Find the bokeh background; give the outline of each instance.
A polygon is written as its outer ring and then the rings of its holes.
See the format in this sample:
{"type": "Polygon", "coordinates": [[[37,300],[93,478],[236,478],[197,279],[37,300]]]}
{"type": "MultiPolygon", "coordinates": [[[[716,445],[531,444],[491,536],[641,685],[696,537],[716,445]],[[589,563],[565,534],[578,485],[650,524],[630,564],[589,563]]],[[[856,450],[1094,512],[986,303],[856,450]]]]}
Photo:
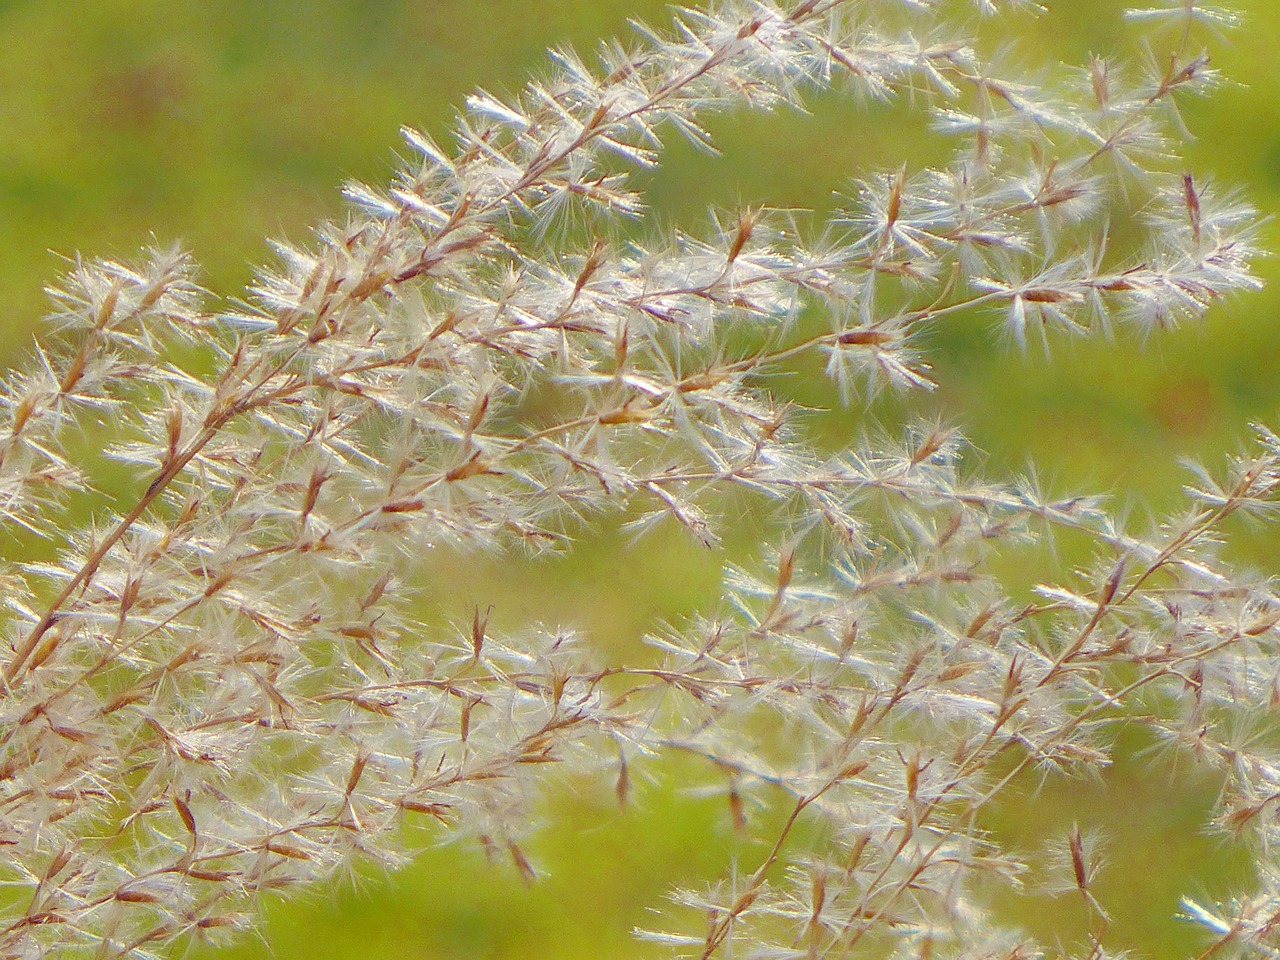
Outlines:
{"type": "MultiPolygon", "coordinates": [[[[212,291],[234,297],[268,253],[265,236],[305,239],[308,224],[340,212],[338,185],[345,179],[385,180],[402,122],[447,138],[452,112],[474,86],[508,92],[545,65],[544,48],[628,33],[628,17],[662,23],[669,15],[655,0],[0,0],[0,364],[19,363],[45,310],[44,288],[74,253],[127,257],[151,239],[182,241],[196,253],[212,291]]],[[[647,787],[628,811],[569,783],[538,814],[547,826],[530,848],[544,880],[527,888],[510,869],[463,845],[444,846],[394,878],[358,874],[269,908],[259,940],[200,956],[237,958],[620,958],[662,955],[629,937],[670,885],[718,875],[742,848],[723,810],[664,781],[647,787]]],[[[1051,488],[1109,492],[1137,524],[1175,506],[1186,456],[1214,463],[1245,444],[1251,421],[1280,425],[1280,289],[1273,287],[1213,311],[1206,324],[1141,340],[1052,342],[1051,357],[1012,351],[988,324],[966,322],[936,334],[931,350],[942,389],[921,408],[962,427],[998,474],[1032,464],[1051,488]]],[[[1122,842],[1101,880],[1120,946],[1153,958],[1193,954],[1199,933],[1171,919],[1181,892],[1218,896],[1249,879],[1249,858],[1204,831],[1213,782],[1190,768],[1152,769],[1138,746],[1093,785],[1031,784],[992,812],[988,826],[1015,842],[1078,822],[1122,842]]],[[[907,106],[872,108],[820,97],[811,116],[726,116],[711,123],[724,155],[713,159],[674,143],[647,192],[658,222],[698,228],[708,207],[744,200],[830,211],[833,191],[868,170],[943,160],[948,149],[907,106]]],[[[421,578],[422,602],[443,620],[494,602],[493,625],[515,631],[532,620],[574,625],[620,651],[657,623],[714,603],[719,568],[676,537],[656,538],[629,555],[630,581],[614,575],[619,538],[608,529],[564,555],[515,566],[510,558],[439,567],[421,578]]],[[[1188,167],[1200,177],[1238,185],[1265,212],[1280,202],[1280,5],[1271,0],[1236,0],[1249,25],[1215,44],[1214,61],[1236,84],[1185,112],[1199,139],[1187,147],[1188,167]]],[[[1055,0],[1051,16],[1018,31],[1030,63],[1133,50],[1119,0],[1055,0]]],[[[1029,896],[1010,906],[1010,916],[1049,939],[1070,939],[1081,919],[1029,896]]],[[[1280,540],[1274,532],[1241,530],[1235,558],[1269,572],[1280,572],[1280,540]]],[[[854,407],[830,419],[828,439],[836,443],[895,411],[854,407]]],[[[1280,250],[1280,230],[1265,226],[1263,245],[1280,250]]],[[[1274,280],[1277,264],[1263,261],[1260,272],[1274,280]]]]}

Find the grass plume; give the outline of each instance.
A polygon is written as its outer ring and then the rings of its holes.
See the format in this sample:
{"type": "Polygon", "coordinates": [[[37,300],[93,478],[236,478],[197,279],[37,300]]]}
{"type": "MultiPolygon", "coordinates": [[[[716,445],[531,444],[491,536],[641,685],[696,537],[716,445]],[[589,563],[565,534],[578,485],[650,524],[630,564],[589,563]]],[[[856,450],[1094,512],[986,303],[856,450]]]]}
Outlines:
{"type": "MultiPolygon", "coordinates": [[[[641,935],[696,956],[1030,956],[1037,947],[995,919],[984,891],[1017,884],[1028,867],[981,828],[981,811],[1029,769],[1084,775],[1109,763],[1117,726],[1142,723],[1156,741],[1221,769],[1220,828],[1257,840],[1264,882],[1239,904],[1186,907],[1219,945],[1275,952],[1276,893],[1266,871],[1280,766],[1247,720],[1278,701],[1275,585],[1223,565],[1214,554],[1230,516],[1272,514],[1280,487],[1280,438],[1260,427],[1253,452],[1194,479],[1185,512],[1152,531],[1130,532],[1095,497],[1046,498],[1031,483],[974,477],[957,433],[925,420],[892,442],[867,436],[832,456],[817,452],[777,373],[813,355],[846,402],[873,390],[925,391],[934,386],[920,336],[934,326],[991,317],[1014,343],[1135,328],[1142,336],[1200,316],[1224,296],[1253,287],[1253,210],[1180,166],[1178,101],[1219,83],[1197,35],[1232,18],[1196,1],[1134,11],[1156,55],[1130,68],[1097,59],[1049,84],[1003,74],[968,31],[1035,4],[726,0],[602,49],[597,63],[559,50],[552,73],[508,101],[476,91],[449,147],[407,128],[407,158],[390,185],[348,184],[349,212],[306,247],[282,242],[242,301],[216,301],[182,251],[151,249],[136,263],[78,261],[56,290],[50,337],[0,389],[0,524],[45,555],[0,566],[5,604],[0,766],[4,956],[148,957],[250,922],[260,894],[316,881],[357,857],[402,863],[405,818],[428,818],[486,844],[530,877],[521,817],[551,762],[602,772],[624,804],[637,766],[697,757],[735,824],[756,804],[785,809],[759,860],[708,889],[677,891],[666,924],[641,935]],[[442,548],[543,551],[613,515],[637,532],[668,523],[718,551],[730,501],[760,517],[768,560],[729,567],[720,613],[648,638],[660,656],[611,663],[564,631],[493,637],[484,611],[454,634],[414,622],[408,570],[442,548]],[[874,100],[909,97],[957,147],[947,166],[868,173],[829,223],[756,205],[716,215],[701,234],[657,231],[632,174],[661,164],[663,139],[676,135],[713,150],[704,118],[735,106],[784,110],[825,89],[874,100]],[[991,573],[998,559],[1058,530],[1090,542],[1093,562],[1023,596],[991,573]]],[[[1064,843],[1072,889],[1090,915],[1088,956],[1106,956],[1110,918],[1093,884],[1101,852],[1075,827],[1064,843]]]]}

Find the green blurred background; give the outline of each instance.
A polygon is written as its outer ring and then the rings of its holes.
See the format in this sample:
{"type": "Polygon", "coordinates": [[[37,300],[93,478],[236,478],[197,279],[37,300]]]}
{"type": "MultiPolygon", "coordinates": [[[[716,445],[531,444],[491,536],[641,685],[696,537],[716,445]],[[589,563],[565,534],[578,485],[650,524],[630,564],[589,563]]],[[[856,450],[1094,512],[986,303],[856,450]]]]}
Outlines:
{"type": "MultiPolygon", "coordinates": [[[[4,308],[0,363],[17,363],[46,306],[42,289],[61,268],[56,253],[127,256],[151,239],[184,241],[204,266],[211,289],[233,296],[268,255],[264,236],[305,239],[308,224],[340,211],[337,186],[345,178],[385,180],[402,122],[446,138],[453,109],[476,84],[503,93],[543,66],[543,48],[628,33],[627,18],[666,21],[665,4],[651,0],[0,0],[0,285],[4,308]]],[[[1172,506],[1182,481],[1181,456],[1216,462],[1243,444],[1250,421],[1280,422],[1280,336],[1274,287],[1214,311],[1206,325],[1139,340],[1053,342],[1052,359],[1003,348],[989,324],[954,327],[936,336],[933,358],[943,388],[921,408],[961,425],[999,474],[1032,463],[1053,488],[1116,492],[1118,504],[1136,517],[1172,506]]],[[[540,815],[548,826],[531,850],[546,880],[526,889],[511,870],[462,845],[444,847],[394,879],[358,876],[270,909],[260,940],[209,956],[355,958],[593,958],[661,955],[628,936],[671,883],[718,875],[736,852],[724,811],[666,785],[652,784],[625,813],[580,785],[566,784],[540,815]]],[[[1182,956],[1200,942],[1196,932],[1169,920],[1181,892],[1217,895],[1248,874],[1247,857],[1202,832],[1213,784],[1186,771],[1153,770],[1133,758],[1087,788],[1052,783],[1005,802],[987,824],[1015,844],[1078,821],[1125,839],[1103,880],[1115,913],[1115,943],[1151,957],[1182,956]]],[[[908,108],[865,108],[822,97],[811,116],[734,116],[711,123],[724,155],[713,159],[674,144],[648,192],[659,219],[697,229],[707,206],[743,200],[830,210],[832,190],[868,170],[943,160],[948,150],[908,108]]],[[[714,602],[719,570],[677,537],[656,537],[630,558],[640,579],[621,583],[611,569],[617,538],[608,531],[565,555],[523,565],[493,614],[495,625],[513,630],[534,619],[583,626],[603,644],[623,649],[658,622],[714,602]]],[[[1280,199],[1280,104],[1276,47],[1280,7],[1271,0],[1240,1],[1250,25],[1215,45],[1215,63],[1238,84],[1185,111],[1198,140],[1187,151],[1197,176],[1240,185],[1264,212],[1280,199]]],[[[1030,61],[1132,50],[1118,0],[1057,0],[1051,16],[1020,31],[1030,61]]],[[[493,600],[499,560],[424,575],[421,590],[445,618],[493,600]]],[[[1010,908],[1012,915],[1052,941],[1078,934],[1081,919],[1030,896],[1010,908]]],[[[1280,554],[1274,534],[1243,533],[1240,559],[1274,571],[1280,554]]],[[[857,407],[833,417],[825,428],[836,443],[864,425],[868,413],[857,407]]],[[[1263,244],[1276,250],[1277,230],[1267,225],[1263,244]]]]}

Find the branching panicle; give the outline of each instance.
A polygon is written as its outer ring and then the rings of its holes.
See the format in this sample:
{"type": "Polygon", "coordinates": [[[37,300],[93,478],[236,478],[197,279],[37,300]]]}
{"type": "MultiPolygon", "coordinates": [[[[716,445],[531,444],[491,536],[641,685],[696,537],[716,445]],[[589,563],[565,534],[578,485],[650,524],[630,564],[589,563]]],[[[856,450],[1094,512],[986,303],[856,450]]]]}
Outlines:
{"type": "MultiPolygon", "coordinates": [[[[1180,34],[1146,73],[1096,59],[1059,87],[1002,77],[946,3],[733,0],[679,13],[675,28],[604,48],[597,66],[560,50],[553,75],[508,101],[477,90],[459,119],[455,149],[406,128],[409,156],[389,187],[348,184],[349,218],[320,228],[310,248],[284,243],[235,310],[213,306],[181,253],[152,249],[138,266],[78,262],[54,294],[56,337],[0,390],[0,525],[66,544],[58,554],[0,568],[5,603],[0,801],[2,956],[150,956],[248,920],[259,893],[319,879],[356,856],[400,863],[406,816],[474,835],[532,876],[516,824],[550,762],[605,768],[626,803],[632,762],[698,757],[740,827],[751,804],[783,812],[760,860],[712,889],[679,891],[669,928],[644,934],[697,957],[1031,956],[1028,938],[995,922],[989,891],[1021,885],[1031,868],[983,828],[984,809],[1029,770],[1087,773],[1111,762],[1114,727],[1129,722],[1223,770],[1220,825],[1271,849],[1280,767],[1265,738],[1240,735],[1240,717],[1280,698],[1276,642],[1280,596],[1214,558],[1223,523],[1234,514],[1272,515],[1280,498],[1280,443],[1272,433],[1223,476],[1200,470],[1186,512],[1147,537],[1124,531],[1093,498],[1046,498],[1029,482],[989,483],[973,476],[962,439],[933,423],[824,457],[806,437],[778,374],[815,355],[844,399],[867,389],[932,387],[920,334],[936,326],[995,319],[1016,343],[1131,324],[1143,333],[1199,317],[1223,296],[1252,287],[1254,211],[1177,162],[1178,98],[1215,83],[1194,29],[1229,25],[1230,15],[1191,1],[1131,14],[1180,34]],[[748,504],[774,561],[727,563],[722,610],[649,639],[662,657],[604,664],[565,632],[491,637],[483,611],[454,632],[415,622],[411,564],[454,545],[491,551],[551,548],[610,513],[636,531],[671,522],[718,551],[726,503],[748,504]],[[645,228],[645,202],[629,174],[657,165],[672,134],[713,150],[704,118],[732,107],[781,108],[831,87],[876,100],[909,95],[958,146],[945,168],[865,172],[829,224],[757,206],[718,215],[704,231],[624,241],[645,228]],[[1057,529],[1092,543],[1094,566],[1034,588],[999,581],[1000,563],[1057,529]],[[127,491],[81,512],[96,479],[76,466],[84,437],[127,472],[127,491]],[[1122,221],[1141,241],[1112,239],[1122,221]]],[[[1187,901],[1188,916],[1221,938],[1275,952],[1275,882],[1264,877],[1260,894],[1229,909],[1187,901]]],[[[1051,839],[1100,957],[1111,920],[1097,889],[1095,840],[1076,829],[1051,839]]],[[[992,17],[1035,3],[980,0],[972,7],[992,17]]]]}

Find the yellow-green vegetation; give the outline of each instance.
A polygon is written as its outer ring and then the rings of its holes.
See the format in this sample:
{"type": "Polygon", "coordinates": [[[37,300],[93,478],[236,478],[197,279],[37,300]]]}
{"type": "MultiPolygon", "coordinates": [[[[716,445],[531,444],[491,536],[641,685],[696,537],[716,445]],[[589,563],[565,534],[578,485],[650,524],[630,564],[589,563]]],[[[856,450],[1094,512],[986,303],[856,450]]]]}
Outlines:
{"type": "MultiPolygon", "coordinates": [[[[0,1],[0,244],[0,285],[6,292],[4,361],[16,362],[43,310],[42,288],[62,266],[48,253],[127,256],[150,239],[183,241],[207,271],[202,281],[219,295],[234,296],[268,254],[264,237],[304,238],[310,224],[340,212],[338,184],[347,177],[380,183],[403,123],[446,137],[454,109],[476,85],[508,92],[541,68],[547,46],[571,44],[588,51],[597,38],[627,33],[627,17],[665,22],[665,4],[649,0],[156,0],[0,1]]],[[[363,876],[271,907],[258,940],[201,956],[356,958],[584,958],[664,955],[628,934],[670,885],[715,876],[731,856],[753,849],[754,820],[735,834],[723,803],[687,795],[666,782],[637,786],[631,806],[564,785],[528,853],[542,879],[527,885],[506,860],[489,862],[476,846],[443,845],[394,878],[363,876]]],[[[1115,341],[1053,339],[1051,356],[1002,344],[990,320],[958,315],[928,343],[940,389],[926,403],[989,454],[993,474],[1033,464],[1052,490],[1110,494],[1137,514],[1168,508],[1184,479],[1180,456],[1216,463],[1244,442],[1249,422],[1280,419],[1280,287],[1215,308],[1204,325],[1158,332],[1144,342],[1122,330],[1115,341]]],[[[1171,918],[1187,888],[1220,897],[1250,873],[1246,854],[1200,835],[1214,784],[1192,769],[1139,776],[1120,762],[1088,791],[1053,780],[1025,782],[984,824],[1015,844],[1028,824],[1132,834],[1101,875],[1124,946],[1148,957],[1184,956],[1203,937],[1171,918]]],[[[616,530],[550,558],[471,557],[434,564],[416,583],[424,618],[462,623],[477,605],[491,606],[494,627],[511,630],[536,621],[575,627],[615,650],[636,644],[655,625],[714,603],[721,566],[673,530],[635,547],[616,530]]],[[[656,220],[695,228],[709,205],[731,207],[740,201],[830,211],[833,192],[867,171],[939,161],[948,151],[906,101],[889,107],[818,97],[811,114],[724,115],[708,122],[722,155],[713,157],[674,143],[646,189],[656,220]]],[[[1280,203],[1280,75],[1272,39],[1280,29],[1280,7],[1266,0],[1240,0],[1249,25],[1216,44],[1214,62],[1236,85],[1188,108],[1184,119],[1198,139],[1187,152],[1197,171],[1241,188],[1265,212],[1280,203]]],[[[1019,44],[1049,46],[1072,65],[1123,46],[1119,0],[1055,0],[1053,15],[1019,29],[1019,44]]],[[[1047,940],[1080,935],[1084,913],[1034,897],[1014,909],[1047,940]]],[[[899,413],[884,397],[820,415],[819,431],[836,446],[870,415],[891,423],[899,413]]],[[[1253,536],[1241,525],[1233,556],[1269,572],[1280,562],[1275,533],[1253,536]]],[[[834,394],[796,389],[807,401],[835,405],[834,394]]],[[[1276,249],[1280,231],[1268,224],[1261,245],[1276,249]]],[[[1141,760],[1144,743],[1123,754],[1141,760]]],[[[1274,280],[1275,261],[1258,269],[1274,280]]]]}

